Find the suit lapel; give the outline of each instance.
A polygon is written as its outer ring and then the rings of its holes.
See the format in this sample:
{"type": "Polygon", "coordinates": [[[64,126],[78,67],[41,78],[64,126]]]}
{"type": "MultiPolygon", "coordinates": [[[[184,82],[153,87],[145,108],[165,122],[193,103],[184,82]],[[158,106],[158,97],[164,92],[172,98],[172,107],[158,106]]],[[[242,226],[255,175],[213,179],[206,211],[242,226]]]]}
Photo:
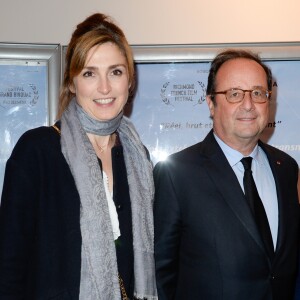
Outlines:
{"type": "Polygon", "coordinates": [[[209,175],[225,201],[242,224],[259,246],[266,254],[264,245],[259,233],[254,219],[249,206],[246,201],[245,197],[234,172],[228,162],[223,152],[216,141],[211,131],[203,142],[206,147],[204,148],[204,152],[209,158],[204,165],[209,175]]]}

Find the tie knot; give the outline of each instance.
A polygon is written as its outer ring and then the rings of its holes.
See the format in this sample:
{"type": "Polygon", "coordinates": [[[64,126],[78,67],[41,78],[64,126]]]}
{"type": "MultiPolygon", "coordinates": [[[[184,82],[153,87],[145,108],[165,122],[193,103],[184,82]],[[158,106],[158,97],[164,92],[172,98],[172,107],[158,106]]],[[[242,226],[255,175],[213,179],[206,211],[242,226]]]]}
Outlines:
{"type": "Polygon", "coordinates": [[[241,161],[243,165],[245,170],[251,170],[252,158],[253,157],[245,157],[241,159],[241,161]]]}

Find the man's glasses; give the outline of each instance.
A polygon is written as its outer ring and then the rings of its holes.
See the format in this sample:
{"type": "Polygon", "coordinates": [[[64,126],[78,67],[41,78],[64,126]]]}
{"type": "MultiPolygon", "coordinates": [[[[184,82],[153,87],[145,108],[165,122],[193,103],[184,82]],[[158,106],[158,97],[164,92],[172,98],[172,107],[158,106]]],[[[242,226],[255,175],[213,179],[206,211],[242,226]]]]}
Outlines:
{"type": "Polygon", "coordinates": [[[250,90],[246,90],[234,88],[232,89],[226,90],[224,91],[214,92],[213,95],[220,94],[224,94],[228,102],[233,103],[238,103],[243,101],[246,92],[249,92],[251,98],[254,103],[265,103],[271,96],[271,91],[257,88],[257,89],[250,90]]]}

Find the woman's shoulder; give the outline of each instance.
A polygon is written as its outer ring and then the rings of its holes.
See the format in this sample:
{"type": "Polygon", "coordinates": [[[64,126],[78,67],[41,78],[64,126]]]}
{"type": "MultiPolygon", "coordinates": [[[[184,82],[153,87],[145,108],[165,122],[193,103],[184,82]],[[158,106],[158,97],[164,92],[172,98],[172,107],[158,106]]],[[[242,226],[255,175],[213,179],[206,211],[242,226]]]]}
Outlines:
{"type": "Polygon", "coordinates": [[[51,139],[59,138],[59,134],[53,126],[41,126],[27,131],[21,136],[18,142],[19,143],[29,143],[27,142],[34,143],[43,143],[48,140],[51,139]]]}
{"type": "Polygon", "coordinates": [[[32,129],[31,129],[22,134],[15,146],[12,153],[12,156],[16,156],[20,153],[30,153],[38,151],[45,148],[49,150],[54,147],[60,144],[60,136],[56,129],[52,126],[42,126],[32,129]]]}

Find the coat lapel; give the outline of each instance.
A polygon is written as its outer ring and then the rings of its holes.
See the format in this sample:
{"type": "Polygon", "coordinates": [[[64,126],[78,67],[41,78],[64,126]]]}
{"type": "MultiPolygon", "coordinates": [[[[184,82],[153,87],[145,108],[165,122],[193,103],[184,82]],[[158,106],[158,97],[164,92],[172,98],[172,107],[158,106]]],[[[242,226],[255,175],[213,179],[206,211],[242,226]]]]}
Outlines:
{"type": "Polygon", "coordinates": [[[204,165],[209,175],[225,201],[242,224],[259,246],[266,254],[264,245],[259,233],[254,219],[249,206],[246,201],[246,199],[234,172],[228,162],[223,152],[216,141],[211,131],[203,142],[205,146],[204,152],[209,158],[204,165]]]}

